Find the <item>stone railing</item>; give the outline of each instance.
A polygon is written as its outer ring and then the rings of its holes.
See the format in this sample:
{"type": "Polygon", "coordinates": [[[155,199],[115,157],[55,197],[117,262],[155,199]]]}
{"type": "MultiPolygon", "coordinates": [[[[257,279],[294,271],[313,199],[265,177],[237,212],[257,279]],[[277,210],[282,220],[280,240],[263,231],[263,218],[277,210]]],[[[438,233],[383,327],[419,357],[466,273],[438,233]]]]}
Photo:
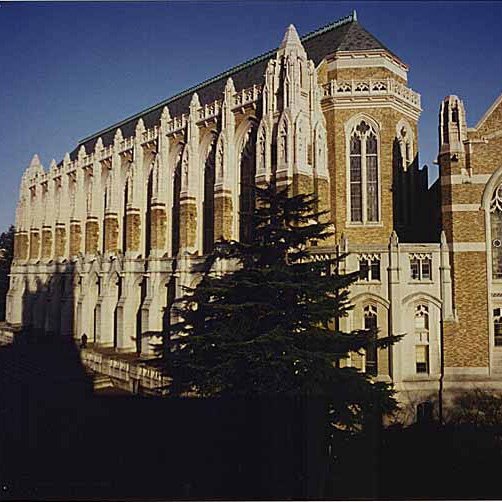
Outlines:
{"type": "Polygon", "coordinates": [[[158,130],[159,130],[158,126],[155,126],[143,132],[142,142],[145,143],[149,143],[157,140],[158,136],[158,130]]]}
{"type": "Polygon", "coordinates": [[[102,160],[111,157],[113,154],[114,145],[112,144],[107,147],[103,148],[99,153],[99,160],[102,160]]]}
{"type": "Polygon", "coordinates": [[[261,87],[258,85],[254,85],[251,87],[238,92],[234,96],[234,100],[233,109],[238,108],[257,102],[260,97],[261,91],[261,87]]]}
{"type": "Polygon", "coordinates": [[[182,116],[175,117],[167,123],[167,132],[168,134],[172,134],[182,130],[186,127],[187,121],[187,116],[184,114],[180,115],[182,116]]]}
{"type": "Polygon", "coordinates": [[[333,80],[323,85],[323,97],[345,97],[368,96],[375,96],[392,95],[397,97],[417,108],[421,108],[421,100],[420,95],[405,85],[391,78],[385,79],[347,80],[333,80]]]}
{"type": "Polygon", "coordinates": [[[128,150],[133,148],[134,144],[134,136],[130,136],[132,137],[125,138],[121,143],[121,152],[128,150]]]}
{"type": "Polygon", "coordinates": [[[91,348],[81,349],[81,359],[84,366],[98,374],[112,378],[115,386],[124,390],[131,392],[136,392],[140,389],[151,391],[164,387],[169,383],[168,379],[161,374],[160,370],[147,364],[137,359],[126,360],[113,354],[106,354],[91,348]]]}
{"type": "MultiPolygon", "coordinates": [[[[84,156],[80,155],[75,159],[66,164],[63,172],[68,172],[77,169],[78,166],[84,167],[92,165],[96,161],[102,161],[111,157],[114,152],[114,143],[96,152],[92,152],[84,156]]],[[[232,107],[233,110],[251,105],[259,100],[261,95],[261,86],[257,85],[253,86],[234,93],[232,107]]],[[[222,107],[222,100],[217,100],[199,108],[196,113],[196,121],[199,123],[214,119],[220,115],[222,107]]],[[[183,130],[187,127],[188,117],[185,113],[168,120],[166,131],[167,134],[173,134],[183,130]]],[[[155,126],[142,132],[141,143],[151,143],[158,139],[160,128],[159,126],[155,126]]],[[[134,147],[135,136],[130,136],[122,140],[119,145],[119,154],[134,147]]],[[[38,184],[49,179],[47,172],[29,181],[34,185],[38,184]]]]}
{"type": "Polygon", "coordinates": [[[221,106],[221,101],[215,101],[200,108],[197,113],[197,117],[199,122],[206,121],[212,119],[216,117],[220,114],[221,106]]]}

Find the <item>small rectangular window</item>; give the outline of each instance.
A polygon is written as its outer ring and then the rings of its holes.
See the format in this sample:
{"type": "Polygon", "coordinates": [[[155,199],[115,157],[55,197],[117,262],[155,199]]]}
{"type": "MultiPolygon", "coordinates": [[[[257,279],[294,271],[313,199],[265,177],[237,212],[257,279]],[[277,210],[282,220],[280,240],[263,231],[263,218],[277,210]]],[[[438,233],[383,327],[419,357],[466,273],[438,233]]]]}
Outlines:
{"type": "Polygon", "coordinates": [[[422,256],[410,255],[410,276],[412,280],[432,280],[432,262],[430,257],[422,256]]]}
{"type": "Polygon", "coordinates": [[[372,260],[371,263],[371,280],[374,280],[379,281],[380,279],[380,260],[372,260]]]}
{"type": "Polygon", "coordinates": [[[412,259],[410,263],[411,278],[414,280],[419,280],[420,278],[420,261],[417,259],[412,259]]]}
{"type": "Polygon", "coordinates": [[[416,373],[429,373],[429,359],[428,346],[424,345],[417,345],[416,348],[416,373]]]}
{"type": "Polygon", "coordinates": [[[380,259],[377,257],[368,257],[364,256],[359,259],[360,280],[367,281],[380,281],[380,259]]]}
{"type": "Polygon", "coordinates": [[[422,277],[420,277],[424,280],[430,280],[431,278],[431,260],[428,258],[426,258],[422,260],[422,277]]]}
{"type": "Polygon", "coordinates": [[[370,271],[367,260],[364,260],[360,261],[360,276],[361,280],[369,280],[369,271],[370,271]]]}

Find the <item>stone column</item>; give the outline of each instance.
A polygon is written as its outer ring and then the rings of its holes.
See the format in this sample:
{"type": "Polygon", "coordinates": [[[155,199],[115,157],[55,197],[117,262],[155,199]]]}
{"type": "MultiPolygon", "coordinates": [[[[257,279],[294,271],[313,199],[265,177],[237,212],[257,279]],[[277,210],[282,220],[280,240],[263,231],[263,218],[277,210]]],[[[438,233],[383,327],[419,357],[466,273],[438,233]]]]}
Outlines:
{"type": "Polygon", "coordinates": [[[38,228],[32,228],[30,231],[30,244],[29,257],[30,261],[38,261],[40,253],[40,233],[38,228]]]}
{"type": "MultiPolygon", "coordinates": [[[[403,331],[402,308],[401,303],[400,264],[399,247],[397,234],[393,231],[390,237],[389,246],[388,288],[389,288],[388,296],[390,303],[389,330],[389,334],[399,334],[403,331]]],[[[389,348],[390,354],[390,375],[394,383],[400,382],[402,378],[402,374],[403,370],[402,366],[404,345],[402,342],[398,342],[389,348]]]]}
{"type": "Polygon", "coordinates": [[[239,168],[235,164],[235,118],[232,109],[234,101],[235,87],[232,79],[230,77],[226,83],[222,108],[222,129],[216,145],[214,200],[214,241],[223,238],[229,240],[235,238],[234,231],[234,203],[233,205],[236,170],[239,168]]]}
{"type": "Polygon", "coordinates": [[[107,205],[104,209],[104,253],[116,254],[119,248],[120,236],[120,230],[118,204],[118,187],[121,163],[119,151],[119,145],[123,139],[121,131],[118,128],[114,138],[114,144],[112,156],[111,170],[106,185],[107,205]]]}
{"type": "Polygon", "coordinates": [[[42,261],[47,261],[51,259],[53,255],[52,251],[53,243],[53,238],[52,229],[51,225],[47,224],[42,227],[41,255],[42,261]]]}
{"type": "Polygon", "coordinates": [[[200,191],[199,154],[199,130],[196,123],[198,110],[200,107],[198,96],[195,92],[190,103],[190,112],[187,129],[187,144],[184,149],[182,161],[182,184],[180,202],[180,248],[181,252],[194,253],[200,251],[197,240],[198,228],[197,202],[200,196],[200,191]]]}

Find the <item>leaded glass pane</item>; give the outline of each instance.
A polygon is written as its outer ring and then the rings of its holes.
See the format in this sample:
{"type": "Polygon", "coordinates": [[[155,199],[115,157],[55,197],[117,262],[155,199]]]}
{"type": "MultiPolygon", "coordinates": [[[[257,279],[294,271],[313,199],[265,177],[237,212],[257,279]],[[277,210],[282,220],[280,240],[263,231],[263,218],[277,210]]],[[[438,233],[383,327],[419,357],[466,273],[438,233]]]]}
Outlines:
{"type": "Polygon", "coordinates": [[[366,372],[371,375],[376,376],[378,373],[378,361],[377,346],[375,342],[377,335],[377,316],[374,307],[370,306],[364,308],[364,328],[367,330],[371,330],[371,341],[366,350],[366,372]]]}
{"type": "Polygon", "coordinates": [[[370,135],[367,140],[366,147],[366,152],[368,155],[372,154],[376,155],[377,153],[377,141],[375,136],[374,135],[370,135]]]}
{"type": "Polygon", "coordinates": [[[492,243],[492,271],[494,279],[502,279],[502,214],[497,208],[491,214],[491,235],[492,243]]]}
{"type": "Polygon", "coordinates": [[[410,265],[411,279],[418,280],[420,279],[420,262],[419,260],[415,258],[410,261],[410,265]]]}
{"type": "Polygon", "coordinates": [[[380,280],[380,261],[378,260],[372,260],[371,263],[371,279],[376,281],[380,280]]]}
{"type": "Polygon", "coordinates": [[[351,156],[350,161],[350,178],[351,182],[360,182],[361,180],[361,157],[359,156],[351,156]]]}
{"type": "Polygon", "coordinates": [[[430,280],[431,278],[431,260],[428,258],[426,258],[422,260],[422,277],[420,277],[424,280],[430,280]]]}
{"type": "Polygon", "coordinates": [[[369,265],[367,260],[361,260],[360,263],[360,278],[363,280],[368,280],[369,278],[369,265]]]}
{"type": "Polygon", "coordinates": [[[353,155],[360,155],[361,153],[361,141],[357,136],[353,136],[351,139],[350,144],[350,154],[353,155]]]}
{"type": "Polygon", "coordinates": [[[424,345],[419,345],[421,346],[416,346],[416,373],[428,373],[429,357],[428,350],[428,346],[424,345]]]}

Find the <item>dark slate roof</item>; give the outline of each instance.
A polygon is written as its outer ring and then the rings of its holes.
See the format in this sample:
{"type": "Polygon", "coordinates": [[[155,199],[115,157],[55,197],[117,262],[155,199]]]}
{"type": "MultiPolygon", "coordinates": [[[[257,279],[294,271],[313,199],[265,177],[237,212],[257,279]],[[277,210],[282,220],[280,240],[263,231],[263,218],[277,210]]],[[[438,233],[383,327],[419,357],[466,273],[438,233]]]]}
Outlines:
{"type": "MultiPolygon", "coordinates": [[[[233,79],[236,91],[248,88],[255,84],[262,84],[269,59],[275,56],[278,49],[274,49],[256,58],[235,67],[184,91],[112,126],[82,140],[70,155],[72,159],[76,158],[79,149],[83,144],[87,153],[93,152],[97,138],[102,137],[104,147],[112,144],[116,130],[120,127],[125,138],[134,135],[137,121],[142,118],[146,128],[150,128],[159,123],[163,108],[167,105],[171,116],[175,117],[188,112],[189,106],[193,93],[197,92],[201,105],[208,104],[222,98],[226,82],[229,77],[233,79]]],[[[317,65],[328,55],[338,51],[364,51],[378,49],[382,49],[397,57],[371,34],[360,25],[354,12],[350,15],[302,37],[301,40],[309,58],[317,65]]]]}

